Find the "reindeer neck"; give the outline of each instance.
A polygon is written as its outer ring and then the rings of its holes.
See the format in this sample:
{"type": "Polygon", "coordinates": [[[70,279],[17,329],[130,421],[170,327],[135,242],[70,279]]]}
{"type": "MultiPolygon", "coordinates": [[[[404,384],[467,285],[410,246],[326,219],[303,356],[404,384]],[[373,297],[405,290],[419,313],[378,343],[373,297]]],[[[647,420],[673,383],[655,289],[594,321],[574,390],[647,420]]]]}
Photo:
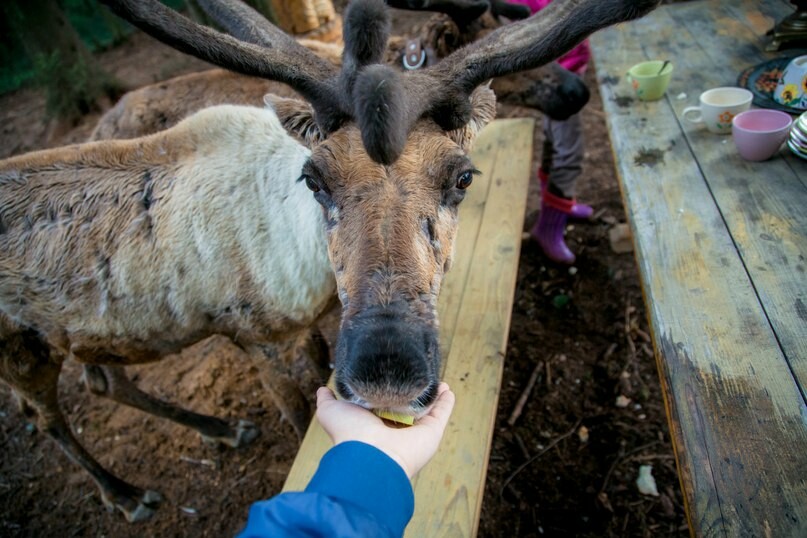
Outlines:
{"type": "MultiPolygon", "coordinates": [[[[213,109],[217,114],[210,118],[217,133],[215,137],[206,136],[195,144],[200,161],[186,163],[190,175],[213,173],[217,178],[206,185],[214,191],[203,197],[191,197],[203,204],[217,203],[228,208],[215,215],[228,215],[229,221],[209,224],[224,231],[211,236],[213,243],[223,240],[231,243],[230,248],[238,251],[239,260],[257,288],[292,319],[304,319],[314,314],[310,309],[322,307],[335,292],[333,272],[328,257],[323,210],[303,182],[298,181],[303,165],[310,155],[310,151],[290,137],[278,122],[274,112],[265,109],[226,106],[213,109]]],[[[196,136],[206,130],[195,125],[191,132],[196,136]]],[[[196,118],[207,123],[207,118],[196,118]]]]}

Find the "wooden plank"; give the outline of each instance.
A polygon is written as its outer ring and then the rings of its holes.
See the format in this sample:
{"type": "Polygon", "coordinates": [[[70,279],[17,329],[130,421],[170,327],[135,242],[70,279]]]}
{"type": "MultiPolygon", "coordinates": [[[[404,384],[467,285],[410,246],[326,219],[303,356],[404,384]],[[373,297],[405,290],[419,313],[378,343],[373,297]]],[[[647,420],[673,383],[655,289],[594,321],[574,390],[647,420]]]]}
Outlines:
{"type": "Polygon", "coordinates": [[[454,296],[452,300],[461,297],[461,317],[458,321],[452,345],[447,357],[444,378],[456,393],[457,403],[439,452],[425,470],[415,480],[416,511],[405,535],[412,537],[476,536],[500,386],[516,281],[528,182],[531,171],[533,119],[513,119],[501,124],[497,131],[489,130],[474,152],[474,162],[490,168],[491,194],[487,199],[473,256],[473,269],[460,296],[454,296]]]}
{"type": "MultiPolygon", "coordinates": [[[[491,125],[480,136],[471,155],[474,164],[481,173],[474,181],[460,207],[460,225],[455,243],[456,252],[452,266],[443,283],[441,290],[441,299],[438,303],[438,313],[440,322],[441,348],[444,357],[448,357],[461,311],[461,300],[472,266],[477,262],[474,253],[488,202],[492,197],[491,192],[496,186],[492,178],[499,148],[495,133],[501,130],[506,131],[515,124],[500,120],[491,125]]],[[[443,373],[447,362],[443,361],[443,373]]]]}
{"type": "MultiPolygon", "coordinates": [[[[805,273],[807,249],[807,189],[794,172],[796,168],[807,175],[807,164],[800,160],[789,163],[779,157],[760,163],[745,162],[734,150],[733,141],[710,133],[685,121],[681,114],[688,102],[673,101],[674,109],[694,155],[724,218],[790,366],[803,392],[807,397],[807,280],[805,273]]],[[[760,48],[753,51],[739,44],[754,42],[756,36],[747,26],[734,24],[737,19],[724,3],[709,2],[670,11],[674,23],[661,26],[652,23],[640,28],[639,35],[645,53],[651,56],[665,52],[677,58],[676,77],[671,83],[670,95],[676,95],[691,87],[696,80],[702,89],[729,84],[742,69],[763,59],[765,54],[760,48]],[[703,34],[699,51],[684,54],[676,44],[703,34]]],[[[780,154],[790,153],[785,147],[780,154]]],[[[770,0],[759,5],[774,4],[770,0]]]]}
{"type": "MultiPolygon", "coordinates": [[[[480,135],[472,155],[475,164],[483,173],[475,181],[460,209],[460,230],[457,240],[455,265],[446,276],[438,307],[441,318],[441,338],[444,351],[444,377],[457,395],[457,404],[438,456],[417,478],[415,484],[416,512],[407,532],[410,536],[439,535],[435,532],[421,533],[424,528],[440,528],[443,535],[473,535],[477,526],[495,412],[513,297],[531,162],[534,121],[529,118],[493,121],[480,135]]],[[[316,420],[312,422],[284,486],[284,491],[303,489],[315,471],[322,454],[332,445],[316,420]]]]}
{"type": "MultiPolygon", "coordinates": [[[[687,105],[674,98],[682,90],[673,86],[665,100],[648,103],[631,101],[631,89],[622,75],[632,64],[664,52],[677,64],[673,79],[686,84],[686,94],[699,94],[698,75],[678,68],[680,63],[705,69],[712,65],[699,49],[698,39],[684,34],[669,12],[681,6],[665,6],[638,22],[602,31],[592,39],[601,89],[625,202],[633,230],[643,288],[646,295],[656,351],[691,528],[696,535],[759,536],[798,536],[807,534],[807,453],[803,450],[807,436],[807,408],[724,219],[714,200],[708,176],[693,154],[695,145],[711,143],[730,151],[731,140],[688,140],[675,113],[687,105]],[[657,39],[659,50],[647,51],[647,41],[654,43],[655,33],[666,28],[666,33],[657,39]]],[[[706,5],[712,2],[694,2],[685,6],[706,5]]]]}

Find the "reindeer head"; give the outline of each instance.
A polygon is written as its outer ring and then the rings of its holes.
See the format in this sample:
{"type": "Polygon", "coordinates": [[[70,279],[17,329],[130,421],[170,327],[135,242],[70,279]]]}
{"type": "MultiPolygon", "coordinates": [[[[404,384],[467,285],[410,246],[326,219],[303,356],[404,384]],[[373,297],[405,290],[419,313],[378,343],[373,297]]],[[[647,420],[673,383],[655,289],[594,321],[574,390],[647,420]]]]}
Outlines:
{"type": "Polygon", "coordinates": [[[458,208],[477,171],[466,154],[478,131],[495,116],[495,96],[485,85],[472,94],[472,120],[462,128],[447,133],[428,117],[420,120],[413,129],[399,157],[389,166],[374,162],[365,151],[358,128],[350,123],[325,137],[317,127],[309,104],[268,94],[264,100],[273,107],[288,130],[298,133],[313,150],[300,176],[326,214],[329,252],[343,309],[341,328],[335,356],[337,389],[342,396],[365,405],[409,413],[423,411],[435,397],[440,365],[436,304],[444,272],[451,266],[458,208]]]}
{"type": "Polygon", "coordinates": [[[125,18],[173,47],[229,69],[288,83],[305,98],[305,102],[274,97],[267,98],[286,128],[311,148],[311,157],[300,172],[301,188],[309,188],[325,214],[329,253],[344,310],[335,357],[337,388],[341,396],[366,406],[422,415],[435,398],[440,368],[436,306],[443,275],[450,266],[457,227],[457,209],[476,172],[466,153],[476,135],[494,116],[495,98],[484,82],[496,76],[536,67],[554,59],[596,29],[643,13],[656,4],[656,0],[572,0],[553,4],[538,18],[530,18],[493,32],[481,40],[450,55],[439,64],[421,71],[401,73],[381,64],[390,27],[386,7],[381,0],[353,0],[344,16],[345,48],[341,70],[319,58],[266,21],[256,23],[247,6],[230,0],[214,2],[219,9],[230,10],[232,19],[241,22],[228,30],[247,39],[247,43],[194,24],[158,3],[129,0],[103,0],[125,18]]]}

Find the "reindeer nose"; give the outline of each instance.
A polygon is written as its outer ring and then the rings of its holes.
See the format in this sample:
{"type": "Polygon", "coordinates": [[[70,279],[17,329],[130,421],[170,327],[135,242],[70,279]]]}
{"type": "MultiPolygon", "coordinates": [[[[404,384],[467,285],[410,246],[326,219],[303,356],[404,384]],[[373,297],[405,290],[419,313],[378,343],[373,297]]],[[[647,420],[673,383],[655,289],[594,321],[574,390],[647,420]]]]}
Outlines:
{"type": "Polygon", "coordinates": [[[352,317],[341,332],[336,356],[337,388],[344,397],[356,396],[372,408],[424,408],[433,401],[439,366],[439,356],[436,329],[404,311],[400,305],[372,307],[352,317]]]}
{"type": "Polygon", "coordinates": [[[564,120],[580,111],[587,103],[590,97],[590,91],[580,77],[573,76],[569,76],[558,89],[555,94],[556,104],[552,111],[551,118],[557,120],[564,120]]]}
{"type": "Polygon", "coordinates": [[[582,109],[589,100],[590,96],[590,92],[588,88],[582,80],[578,78],[570,78],[561,87],[560,92],[568,102],[578,107],[582,109]]]}

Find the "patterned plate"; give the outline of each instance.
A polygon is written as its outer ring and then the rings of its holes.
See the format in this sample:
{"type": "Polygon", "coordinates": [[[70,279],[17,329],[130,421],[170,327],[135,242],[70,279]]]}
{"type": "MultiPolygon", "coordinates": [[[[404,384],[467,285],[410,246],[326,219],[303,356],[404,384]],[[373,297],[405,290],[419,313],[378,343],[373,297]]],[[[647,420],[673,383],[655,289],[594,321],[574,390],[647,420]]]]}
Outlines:
{"type": "Polygon", "coordinates": [[[788,51],[786,56],[773,59],[746,69],[738,76],[737,85],[749,89],[754,95],[753,104],[759,107],[775,109],[794,114],[801,114],[804,110],[783,105],[774,100],[773,93],[776,88],[779,78],[790,60],[805,53],[803,49],[798,51],[788,51]]]}

